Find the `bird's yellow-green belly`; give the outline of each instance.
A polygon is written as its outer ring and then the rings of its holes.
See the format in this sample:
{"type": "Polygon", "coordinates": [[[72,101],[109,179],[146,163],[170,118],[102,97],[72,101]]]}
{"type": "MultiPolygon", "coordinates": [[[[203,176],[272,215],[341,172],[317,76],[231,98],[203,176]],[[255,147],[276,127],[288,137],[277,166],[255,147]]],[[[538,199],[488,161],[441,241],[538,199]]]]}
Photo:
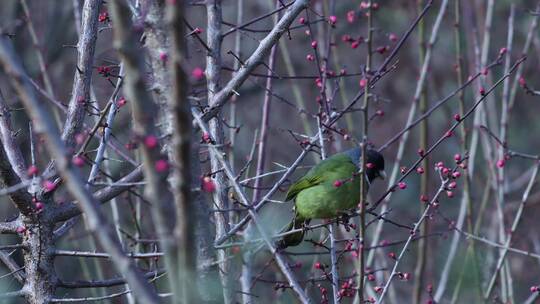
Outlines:
{"type": "Polygon", "coordinates": [[[295,204],[297,214],[301,217],[307,219],[322,219],[335,217],[345,211],[356,207],[358,203],[360,194],[359,184],[356,178],[353,180],[345,183],[339,187],[335,187],[332,183],[324,183],[301,191],[296,198],[295,204]]]}

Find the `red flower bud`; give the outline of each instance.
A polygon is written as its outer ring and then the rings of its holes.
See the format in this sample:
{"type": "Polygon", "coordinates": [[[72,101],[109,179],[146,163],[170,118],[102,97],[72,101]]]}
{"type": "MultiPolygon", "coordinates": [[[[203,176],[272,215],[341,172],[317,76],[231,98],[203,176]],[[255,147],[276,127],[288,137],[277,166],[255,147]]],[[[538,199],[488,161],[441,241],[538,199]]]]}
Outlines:
{"type": "Polygon", "coordinates": [[[78,155],[74,157],[73,156],[72,162],[75,166],[79,167],[83,167],[85,164],[84,158],[78,155]]]}
{"type": "Polygon", "coordinates": [[[164,173],[164,172],[168,171],[169,167],[169,163],[164,159],[158,159],[155,164],[155,168],[156,172],[160,173],[164,173]]]}
{"type": "Polygon", "coordinates": [[[39,173],[39,169],[35,166],[31,165],[33,166],[28,167],[27,171],[27,175],[30,177],[31,177],[38,174],[39,173]]]}
{"type": "Polygon", "coordinates": [[[331,25],[335,25],[337,21],[337,17],[333,15],[331,16],[329,16],[328,20],[331,25]]]}
{"type": "Polygon", "coordinates": [[[149,135],[144,138],[144,145],[149,149],[153,149],[157,147],[158,145],[158,140],[156,136],[152,135],[149,135]]]}
{"type": "Polygon", "coordinates": [[[354,22],[356,18],[356,14],[354,10],[353,12],[352,10],[347,12],[347,20],[349,23],[353,23],[354,22]]]}
{"type": "Polygon", "coordinates": [[[197,67],[193,69],[191,74],[194,79],[198,81],[202,80],[205,76],[204,70],[202,68],[198,67],[197,67]]]}
{"type": "Polygon", "coordinates": [[[205,176],[202,180],[202,188],[204,192],[210,193],[214,192],[216,190],[216,186],[212,179],[208,176],[205,176]]]}

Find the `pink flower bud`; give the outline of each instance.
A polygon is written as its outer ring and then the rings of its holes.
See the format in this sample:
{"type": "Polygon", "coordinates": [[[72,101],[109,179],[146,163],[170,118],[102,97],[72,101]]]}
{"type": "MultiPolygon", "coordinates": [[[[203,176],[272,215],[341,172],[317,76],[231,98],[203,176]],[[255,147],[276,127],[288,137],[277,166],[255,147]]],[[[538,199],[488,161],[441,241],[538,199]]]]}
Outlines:
{"type": "Polygon", "coordinates": [[[208,176],[205,176],[202,181],[202,188],[204,192],[210,193],[214,192],[216,190],[216,186],[212,179],[208,176]]]}
{"type": "Polygon", "coordinates": [[[152,135],[149,135],[144,138],[144,145],[149,149],[153,149],[157,147],[158,145],[158,140],[156,136],[152,135]]]}
{"type": "Polygon", "coordinates": [[[452,173],[452,176],[457,179],[458,178],[462,175],[461,174],[459,171],[456,171],[452,173]]]}
{"type": "Polygon", "coordinates": [[[360,87],[363,88],[367,85],[367,80],[366,78],[362,78],[359,82],[360,87]]]}
{"type": "Polygon", "coordinates": [[[354,22],[356,18],[356,14],[354,10],[353,12],[352,10],[347,12],[347,20],[349,23],[353,23],[354,22]]]}
{"type": "Polygon", "coordinates": [[[315,59],[314,55],[310,54],[309,53],[306,57],[307,60],[310,61],[314,61],[315,59]]]}
{"type": "Polygon", "coordinates": [[[316,49],[318,45],[318,42],[316,41],[312,41],[311,43],[311,47],[314,49],[316,49]]]}
{"type": "Polygon", "coordinates": [[[461,118],[460,114],[454,114],[454,120],[459,121],[461,120],[461,118]]]}
{"type": "Polygon", "coordinates": [[[418,174],[422,174],[426,171],[421,167],[418,167],[416,170],[418,174]]]}
{"type": "Polygon", "coordinates": [[[302,18],[299,18],[299,23],[301,24],[305,24],[306,20],[304,17],[300,17],[302,18]]]}
{"type": "Polygon", "coordinates": [[[523,76],[520,76],[518,81],[520,86],[523,87],[527,86],[526,85],[526,82],[523,76]]]}
{"type": "Polygon", "coordinates": [[[85,164],[84,158],[82,156],[76,155],[78,156],[73,157],[72,162],[75,166],[79,167],[83,167],[85,164]]]}
{"type": "Polygon", "coordinates": [[[399,182],[398,185],[399,188],[403,190],[404,189],[406,189],[407,185],[405,182],[399,182]]]}
{"type": "Polygon", "coordinates": [[[336,180],[334,183],[334,187],[335,187],[337,188],[342,186],[343,184],[344,183],[340,180],[336,180]]]}
{"type": "Polygon", "coordinates": [[[164,159],[160,159],[155,162],[155,168],[156,172],[160,173],[164,173],[164,172],[168,171],[169,167],[169,163],[164,159]]]}
{"type": "Polygon", "coordinates": [[[56,184],[53,182],[49,180],[45,180],[43,183],[43,187],[44,187],[46,192],[50,192],[55,190],[56,188],[56,184]]]}
{"type": "Polygon", "coordinates": [[[204,70],[202,68],[198,67],[197,67],[193,69],[191,74],[194,79],[198,81],[202,80],[205,76],[204,70]]]}
{"type": "Polygon", "coordinates": [[[459,154],[455,154],[454,156],[454,160],[457,162],[461,161],[461,155],[459,154]]]}
{"type": "Polygon", "coordinates": [[[38,174],[39,173],[39,169],[35,166],[31,165],[33,166],[28,167],[27,171],[27,175],[30,177],[31,177],[38,174]]]}
{"type": "Polygon", "coordinates": [[[503,159],[499,159],[501,160],[498,160],[496,164],[498,166],[496,167],[503,168],[505,165],[505,160],[503,159]]]}
{"type": "Polygon", "coordinates": [[[124,97],[120,97],[117,101],[116,104],[118,108],[120,108],[124,106],[125,104],[126,106],[127,101],[124,97]]]}
{"type": "Polygon", "coordinates": [[[331,16],[329,16],[328,20],[331,25],[335,25],[337,21],[337,17],[333,15],[331,16]]]}
{"type": "Polygon", "coordinates": [[[159,55],[160,60],[163,62],[167,62],[168,58],[168,54],[165,52],[161,52],[159,55]]]}

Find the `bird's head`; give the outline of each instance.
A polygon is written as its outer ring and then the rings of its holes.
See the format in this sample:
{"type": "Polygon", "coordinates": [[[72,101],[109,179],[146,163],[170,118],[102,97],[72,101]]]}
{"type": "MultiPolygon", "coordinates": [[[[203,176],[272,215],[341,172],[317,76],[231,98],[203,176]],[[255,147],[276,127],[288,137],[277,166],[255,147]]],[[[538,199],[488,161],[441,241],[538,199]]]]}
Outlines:
{"type": "MultiPolygon", "coordinates": [[[[366,171],[366,175],[368,178],[369,183],[373,182],[376,178],[380,178],[384,180],[386,178],[384,156],[375,150],[369,149],[366,152],[367,156],[366,161],[367,170],[366,171]]],[[[360,167],[361,148],[357,147],[344,152],[353,160],[357,167],[360,167]]]]}
{"type": "Polygon", "coordinates": [[[386,178],[384,157],[379,152],[370,149],[366,151],[367,156],[366,161],[366,174],[370,183],[376,178],[380,178],[384,180],[386,178]]]}

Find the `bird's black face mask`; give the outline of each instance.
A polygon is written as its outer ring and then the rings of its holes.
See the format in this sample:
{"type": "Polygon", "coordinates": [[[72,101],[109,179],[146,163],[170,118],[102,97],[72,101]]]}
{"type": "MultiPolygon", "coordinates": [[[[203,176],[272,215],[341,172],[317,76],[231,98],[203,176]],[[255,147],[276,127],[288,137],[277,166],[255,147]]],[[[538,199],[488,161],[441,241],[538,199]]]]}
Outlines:
{"type": "Polygon", "coordinates": [[[385,179],[386,178],[384,157],[378,152],[374,150],[367,150],[366,152],[367,156],[366,161],[366,168],[367,166],[366,173],[367,177],[370,183],[377,178],[385,179]]]}

